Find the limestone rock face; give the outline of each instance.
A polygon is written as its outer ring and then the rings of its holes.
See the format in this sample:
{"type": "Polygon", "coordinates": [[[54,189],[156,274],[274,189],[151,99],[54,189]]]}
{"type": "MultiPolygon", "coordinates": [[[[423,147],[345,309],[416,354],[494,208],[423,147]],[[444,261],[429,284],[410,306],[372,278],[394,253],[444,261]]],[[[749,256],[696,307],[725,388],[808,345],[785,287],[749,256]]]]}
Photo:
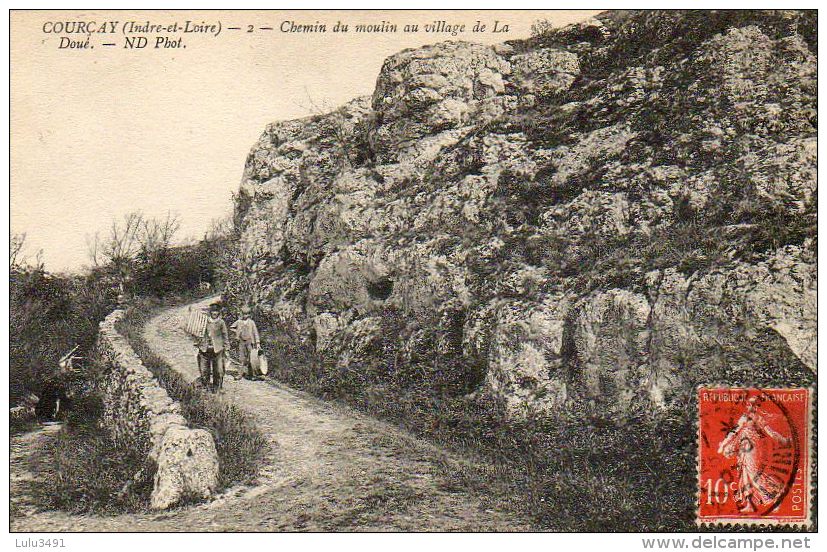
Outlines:
{"type": "Polygon", "coordinates": [[[814,372],[817,368],[817,351],[813,336],[817,331],[817,268],[813,251],[789,246],[777,251],[766,261],[758,264],[743,267],[744,276],[751,285],[745,298],[745,302],[750,315],[780,335],[786,342],[791,352],[806,366],[814,372]]]}
{"type": "Polygon", "coordinates": [[[646,295],[614,289],[599,293],[572,309],[568,328],[576,375],[574,386],[592,397],[616,397],[621,404],[642,391],[657,404],[664,404],[676,390],[683,389],[699,374],[711,382],[717,374],[738,366],[748,375],[752,368],[732,350],[734,340],[743,342],[740,346],[762,347],[761,340],[773,335],[788,353],[787,368],[816,371],[815,354],[816,310],[815,264],[806,261],[813,253],[807,249],[788,246],[772,253],[767,261],[756,264],[737,263],[702,274],[696,273],[688,277],[672,268],[646,274],[646,295]]]}
{"type": "Polygon", "coordinates": [[[513,73],[512,80],[517,83],[528,94],[548,95],[567,91],[580,73],[579,59],[576,54],[562,49],[548,48],[542,48],[513,56],[511,60],[513,73]]]}
{"type": "Polygon", "coordinates": [[[570,339],[574,346],[575,364],[579,382],[587,395],[593,397],[612,396],[622,401],[630,400],[635,390],[640,388],[640,370],[645,364],[645,356],[649,338],[648,320],[651,306],[643,295],[624,290],[611,289],[587,298],[571,311],[570,339]]]}
{"type": "Polygon", "coordinates": [[[249,156],[235,208],[243,277],[228,281],[229,301],[255,301],[270,321],[337,367],[330,375],[380,393],[383,385],[431,385],[443,395],[494,398],[514,417],[544,414],[569,401],[588,400],[620,414],[640,402],[664,406],[683,404],[695,385],[714,381],[811,383],[816,366],[816,50],[814,13],[789,11],[608,12],[593,20],[494,47],[451,41],[397,53],[383,64],[372,97],[358,99],[329,114],[269,125],[249,156]]]}
{"type": "Polygon", "coordinates": [[[563,337],[565,325],[564,317],[569,306],[566,297],[557,296],[548,299],[544,304],[535,307],[518,303],[504,304],[497,309],[496,320],[490,340],[490,351],[488,355],[488,369],[485,385],[495,393],[505,398],[506,409],[512,416],[519,417],[532,413],[546,413],[561,405],[566,400],[568,379],[563,358],[563,337]]]}
{"type": "Polygon", "coordinates": [[[590,235],[608,238],[622,236],[630,232],[630,209],[626,194],[621,192],[617,193],[585,191],[570,202],[554,206],[542,215],[543,231],[568,236],[585,236],[590,235]]]}
{"type": "MultiPolygon", "coordinates": [[[[237,207],[237,217],[249,220],[267,220],[266,224],[244,226],[242,248],[249,251],[267,251],[276,255],[288,239],[300,239],[305,247],[311,246],[312,222],[317,210],[301,201],[302,191],[312,183],[329,183],[344,169],[356,161],[357,151],[356,128],[368,112],[368,98],[360,98],[330,114],[313,116],[303,120],[271,124],[266,130],[248,156],[237,207]]],[[[326,199],[331,199],[333,194],[331,190],[324,194],[326,199]]]]}
{"type": "Polygon", "coordinates": [[[180,427],[172,427],[165,433],[158,451],[158,463],[151,500],[151,508],[156,509],[166,509],[185,498],[208,499],[218,486],[219,464],[212,436],[205,430],[192,430],[180,427]]]}
{"type": "Polygon", "coordinates": [[[510,64],[490,47],[462,42],[445,42],[421,49],[404,51],[387,59],[379,76],[373,98],[374,125],[370,132],[371,143],[379,161],[394,161],[406,144],[443,131],[492,118],[503,111],[502,103],[496,98],[505,92],[505,78],[511,72],[510,64]]]}

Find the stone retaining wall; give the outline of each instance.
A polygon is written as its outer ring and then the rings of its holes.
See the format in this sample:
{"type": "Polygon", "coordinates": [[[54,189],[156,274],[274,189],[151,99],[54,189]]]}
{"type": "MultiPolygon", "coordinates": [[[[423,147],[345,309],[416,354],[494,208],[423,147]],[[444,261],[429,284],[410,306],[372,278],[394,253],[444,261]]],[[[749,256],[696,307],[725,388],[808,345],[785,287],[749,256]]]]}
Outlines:
{"type": "Polygon", "coordinates": [[[125,310],[115,310],[100,323],[98,348],[107,368],[99,384],[104,400],[103,424],[119,445],[142,451],[157,467],[151,501],[152,509],[166,509],[188,498],[208,498],[218,486],[219,462],[212,435],[204,429],[190,429],[178,403],[172,400],[153,375],[143,364],[126,339],[116,330],[115,325],[125,314],[125,310]]]}

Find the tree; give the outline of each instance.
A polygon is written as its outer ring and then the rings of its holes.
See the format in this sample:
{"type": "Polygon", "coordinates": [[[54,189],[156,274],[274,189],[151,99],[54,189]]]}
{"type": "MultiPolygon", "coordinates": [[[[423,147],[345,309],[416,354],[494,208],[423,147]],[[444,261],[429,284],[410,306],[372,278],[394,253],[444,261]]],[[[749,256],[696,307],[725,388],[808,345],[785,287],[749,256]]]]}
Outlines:
{"type": "Polygon", "coordinates": [[[556,28],[554,24],[550,21],[546,19],[539,19],[534,21],[531,25],[530,30],[531,37],[539,37],[551,32],[556,28]]]}
{"type": "Polygon", "coordinates": [[[133,291],[137,294],[163,296],[180,288],[183,280],[189,280],[188,276],[184,274],[187,259],[183,249],[173,255],[172,248],[172,242],[180,227],[180,221],[177,215],[167,212],[165,218],[150,218],[143,221],[138,235],[139,247],[134,266],[133,291]]]}
{"type": "Polygon", "coordinates": [[[228,214],[219,218],[213,218],[210,222],[208,230],[205,236],[205,240],[213,242],[220,242],[231,238],[235,231],[233,218],[232,214],[228,214]]]}
{"type": "Polygon", "coordinates": [[[25,258],[22,253],[25,245],[26,235],[25,233],[15,234],[17,233],[11,235],[9,253],[9,266],[11,270],[19,266],[25,262],[25,258]]]}
{"type": "Polygon", "coordinates": [[[107,234],[103,237],[98,233],[87,237],[87,250],[94,267],[104,267],[116,278],[119,289],[123,292],[130,281],[134,279],[136,270],[141,269],[145,275],[145,279],[150,279],[156,276],[160,277],[173,240],[180,227],[179,216],[168,211],[164,218],[146,218],[139,210],[125,214],[123,219],[113,221],[107,234]]]}
{"type": "Polygon", "coordinates": [[[43,253],[42,249],[38,250],[35,255],[34,262],[31,262],[28,254],[26,254],[26,233],[16,233],[11,235],[10,241],[9,258],[9,264],[10,272],[27,268],[38,269],[42,270],[44,266],[42,258],[43,253]]]}
{"type": "Polygon", "coordinates": [[[140,247],[139,236],[144,223],[144,218],[140,210],[125,214],[122,221],[113,220],[107,235],[102,238],[98,232],[91,238],[87,237],[87,246],[90,258],[94,266],[108,268],[117,279],[119,288],[123,293],[126,282],[130,279],[133,267],[133,263],[140,247]]]}
{"type": "Polygon", "coordinates": [[[166,253],[169,249],[172,243],[174,237],[180,229],[181,224],[178,215],[168,211],[164,219],[143,219],[138,233],[137,238],[141,252],[148,257],[166,253]]]}
{"type": "Polygon", "coordinates": [[[93,268],[100,268],[104,263],[102,257],[100,233],[96,231],[94,235],[87,234],[86,237],[87,252],[93,268]]]}

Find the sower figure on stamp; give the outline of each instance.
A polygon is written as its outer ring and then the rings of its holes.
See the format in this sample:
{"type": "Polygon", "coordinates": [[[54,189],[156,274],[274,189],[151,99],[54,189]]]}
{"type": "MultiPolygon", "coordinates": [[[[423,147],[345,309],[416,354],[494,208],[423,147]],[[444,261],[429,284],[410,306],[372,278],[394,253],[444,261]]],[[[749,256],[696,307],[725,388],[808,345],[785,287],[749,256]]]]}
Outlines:
{"type": "Polygon", "coordinates": [[[738,493],[739,511],[744,512],[755,512],[758,507],[773,503],[783,490],[784,483],[775,473],[771,473],[766,467],[772,445],[766,441],[772,440],[783,445],[789,445],[790,438],[782,435],[771,427],[764,413],[758,408],[759,402],[755,396],[747,400],[747,408],[736,424],[719,445],[718,453],[730,458],[736,456],[739,474],[738,493]]]}
{"type": "Polygon", "coordinates": [[[247,373],[242,376],[252,380],[260,380],[261,378],[257,368],[260,341],[259,334],[256,324],[250,317],[251,308],[245,305],[242,309],[240,319],[234,323],[234,327],[237,333],[238,341],[238,354],[241,370],[247,373]]]}
{"type": "Polygon", "coordinates": [[[223,386],[224,370],[224,354],[226,346],[229,342],[229,333],[225,322],[220,317],[219,306],[213,303],[210,307],[210,315],[203,332],[199,348],[200,352],[202,381],[208,387],[215,391],[221,390],[223,386]]]}

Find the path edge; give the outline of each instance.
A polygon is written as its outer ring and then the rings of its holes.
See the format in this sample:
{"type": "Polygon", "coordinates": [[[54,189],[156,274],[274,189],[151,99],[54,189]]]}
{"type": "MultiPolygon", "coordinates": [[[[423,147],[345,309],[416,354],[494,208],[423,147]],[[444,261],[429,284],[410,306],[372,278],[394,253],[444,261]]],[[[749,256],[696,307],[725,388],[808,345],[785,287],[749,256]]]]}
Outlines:
{"type": "Polygon", "coordinates": [[[97,346],[104,370],[96,385],[103,396],[104,408],[102,425],[119,446],[129,447],[145,455],[157,467],[154,479],[150,507],[155,510],[165,510],[193,497],[209,499],[218,488],[219,474],[218,456],[212,435],[206,430],[189,428],[179,403],[173,400],[151,372],[142,362],[125,337],[117,331],[116,324],[127,314],[124,309],[116,309],[100,322],[97,346]]]}

